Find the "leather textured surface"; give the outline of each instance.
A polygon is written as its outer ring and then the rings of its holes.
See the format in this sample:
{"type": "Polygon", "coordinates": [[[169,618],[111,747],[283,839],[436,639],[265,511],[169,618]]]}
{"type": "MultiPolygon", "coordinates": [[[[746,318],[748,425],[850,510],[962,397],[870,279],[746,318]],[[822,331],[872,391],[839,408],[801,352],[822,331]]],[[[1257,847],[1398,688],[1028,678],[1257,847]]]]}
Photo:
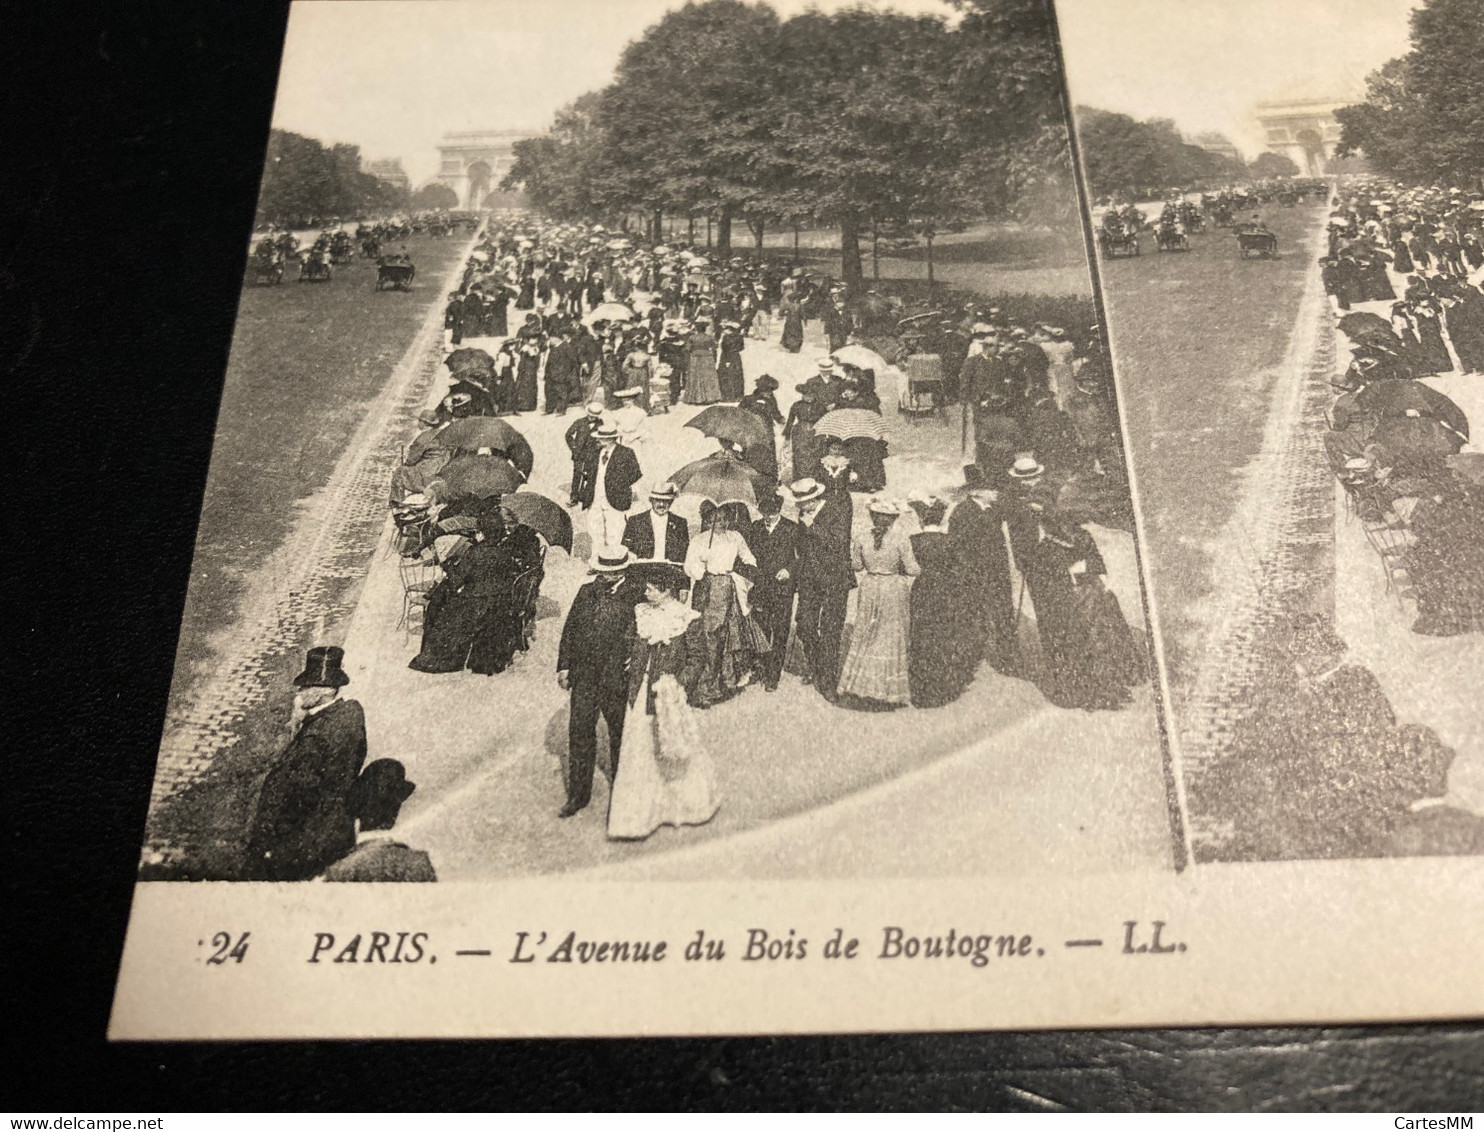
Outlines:
{"type": "Polygon", "coordinates": [[[1484,1105],[1484,1032],[1476,1025],[711,1040],[110,1046],[103,1039],[137,855],[269,116],[287,4],[139,2],[125,6],[3,3],[0,192],[0,379],[10,440],[5,566],[11,671],[7,755],[6,1001],[8,1106],[44,1110],[575,1108],[1304,1108],[1459,1109],[1484,1105]]]}

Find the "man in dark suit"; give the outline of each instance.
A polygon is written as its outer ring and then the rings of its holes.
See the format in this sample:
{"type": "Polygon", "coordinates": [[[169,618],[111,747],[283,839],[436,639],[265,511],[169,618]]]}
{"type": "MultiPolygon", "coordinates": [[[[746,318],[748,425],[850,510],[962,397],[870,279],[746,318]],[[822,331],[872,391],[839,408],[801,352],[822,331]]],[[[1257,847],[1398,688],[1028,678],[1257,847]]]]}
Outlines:
{"type": "Polygon", "coordinates": [[[948,532],[961,546],[964,561],[973,567],[966,573],[972,587],[971,604],[976,616],[976,634],[982,646],[982,654],[995,670],[1008,675],[1018,671],[1016,660],[1018,653],[1012,578],[1005,528],[1006,509],[1000,500],[1000,494],[977,465],[968,465],[964,470],[968,498],[954,509],[949,519],[948,532]]]}
{"type": "Polygon", "coordinates": [[[586,405],[586,415],[569,426],[565,434],[565,442],[569,450],[573,467],[569,493],[570,498],[575,501],[577,497],[585,457],[588,448],[595,446],[592,435],[602,423],[603,401],[593,400],[586,405]]]}
{"type": "Polygon", "coordinates": [[[591,799],[597,745],[596,730],[600,714],[608,726],[611,774],[616,775],[627,703],[627,663],[635,632],[635,608],[637,597],[625,574],[631,555],[625,547],[597,551],[592,568],[597,577],[583,585],[576,594],[562,630],[557,665],[559,686],[570,692],[569,753],[566,771],[566,802],[558,816],[568,818],[586,807],[591,799]]]}
{"type": "Polygon", "coordinates": [[[581,360],[576,347],[560,333],[551,338],[551,345],[547,355],[544,382],[545,412],[549,414],[565,415],[569,405],[580,398],[581,378],[580,374],[581,360]]]}
{"type": "Polygon", "coordinates": [[[757,563],[757,581],[750,595],[755,621],[769,639],[772,649],[758,658],[758,676],[767,691],[776,690],[783,668],[797,585],[800,533],[799,524],[781,517],[781,497],[775,493],[758,500],[762,517],[747,528],[745,536],[757,563]]]}
{"type": "Polygon", "coordinates": [[[633,486],[641,477],[638,460],[633,450],[618,443],[618,428],[611,422],[605,422],[592,432],[592,442],[585,451],[578,479],[575,501],[589,512],[589,527],[594,551],[617,545],[622,541],[625,514],[633,504],[633,486]]]}
{"type": "Polygon", "coordinates": [[[684,564],[689,543],[689,528],[687,522],[670,509],[678,493],[676,485],[668,482],[656,485],[649,494],[651,510],[629,517],[626,523],[622,542],[632,553],[635,559],[668,561],[679,564],[684,564]]]}
{"type": "Polygon", "coordinates": [[[848,493],[831,497],[820,482],[807,478],[790,486],[800,513],[800,524],[797,579],[798,601],[796,629],[810,667],[809,680],[829,702],[836,702],[840,663],[840,645],[849,593],[857,585],[850,555],[850,517],[848,493]]]}
{"type": "Polygon", "coordinates": [[[276,881],[306,880],[355,847],[357,830],[347,802],[366,758],[367,748],[364,714],[359,702],[339,699],[339,689],[350,681],[343,669],[343,649],[317,646],[308,651],[305,670],[297,676],[289,743],[265,776],[246,832],[246,871],[252,879],[276,881]]]}

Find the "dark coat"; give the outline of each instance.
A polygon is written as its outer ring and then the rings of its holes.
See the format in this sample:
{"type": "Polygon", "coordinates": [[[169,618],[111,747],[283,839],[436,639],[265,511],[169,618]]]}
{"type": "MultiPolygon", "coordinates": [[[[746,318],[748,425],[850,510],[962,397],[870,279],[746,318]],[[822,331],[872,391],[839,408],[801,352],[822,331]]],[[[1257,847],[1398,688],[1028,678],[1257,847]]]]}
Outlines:
{"type": "MultiPolygon", "coordinates": [[[[621,543],[631,551],[635,558],[649,560],[655,557],[655,547],[651,513],[647,511],[628,517],[621,543]]],[[[666,560],[676,563],[684,563],[689,542],[689,526],[685,519],[671,511],[666,516],[666,560]]]]}
{"type": "Polygon", "coordinates": [[[436,882],[437,876],[427,852],[413,849],[404,844],[394,841],[389,836],[365,841],[356,846],[349,854],[329,866],[322,875],[322,880],[330,882],[436,882]]]}
{"type": "Polygon", "coordinates": [[[690,622],[685,631],[669,641],[652,644],[636,634],[633,639],[628,666],[627,702],[631,707],[636,706],[639,694],[643,689],[646,675],[651,678],[650,690],[644,708],[646,714],[655,714],[653,681],[665,675],[674,676],[689,699],[703,671],[707,650],[702,618],[698,617],[690,622]]]}
{"type": "Polygon", "coordinates": [[[613,586],[609,578],[599,577],[583,585],[576,594],[564,625],[559,646],[557,670],[568,672],[571,684],[617,693],[627,693],[627,663],[635,632],[635,587],[626,579],[613,586]]]}
{"type": "Polygon", "coordinates": [[[303,880],[314,876],[356,846],[355,824],[348,807],[348,796],[366,760],[367,748],[364,712],[355,700],[338,700],[303,721],[302,726],[264,778],[255,809],[248,824],[247,861],[249,874],[256,879],[280,881],[303,880]]]}
{"type": "MultiPolygon", "coordinates": [[[[605,476],[605,492],[609,507],[625,513],[633,504],[633,485],[639,481],[641,474],[637,458],[632,449],[619,444],[614,447],[605,476]]],[[[591,444],[584,453],[575,494],[576,501],[584,508],[590,508],[593,504],[602,448],[601,444],[591,444]]]]}
{"type": "Polygon", "coordinates": [[[757,562],[757,584],[755,592],[759,601],[767,592],[775,595],[792,594],[797,587],[802,529],[799,523],[781,518],[771,534],[767,529],[765,520],[760,519],[753,522],[743,534],[757,562]],[[778,572],[788,570],[790,577],[781,581],[777,579],[778,572]]]}
{"type": "Polygon", "coordinates": [[[801,524],[797,582],[799,591],[855,588],[856,580],[850,552],[851,522],[851,506],[848,495],[829,499],[821,509],[810,526],[801,524]]]}

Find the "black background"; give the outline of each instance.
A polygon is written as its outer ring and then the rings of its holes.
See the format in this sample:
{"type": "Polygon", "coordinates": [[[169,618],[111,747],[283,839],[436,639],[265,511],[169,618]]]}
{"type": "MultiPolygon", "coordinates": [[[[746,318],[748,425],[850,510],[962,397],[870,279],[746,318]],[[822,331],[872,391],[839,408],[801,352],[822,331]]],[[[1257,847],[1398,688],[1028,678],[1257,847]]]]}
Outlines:
{"type": "MultiPolygon", "coordinates": [[[[0,377],[9,442],[3,524],[6,605],[14,676],[7,689],[6,799],[5,1006],[8,1106],[51,1112],[73,1110],[460,1108],[1214,1108],[1454,1110],[1484,1106],[1484,1033],[1478,1025],[702,1040],[419,1043],[108,1045],[103,1038],[119,956],[264,145],[287,4],[134,2],[126,6],[0,3],[0,22],[0,377]]],[[[387,75],[388,85],[417,83],[417,75],[387,75]]]]}

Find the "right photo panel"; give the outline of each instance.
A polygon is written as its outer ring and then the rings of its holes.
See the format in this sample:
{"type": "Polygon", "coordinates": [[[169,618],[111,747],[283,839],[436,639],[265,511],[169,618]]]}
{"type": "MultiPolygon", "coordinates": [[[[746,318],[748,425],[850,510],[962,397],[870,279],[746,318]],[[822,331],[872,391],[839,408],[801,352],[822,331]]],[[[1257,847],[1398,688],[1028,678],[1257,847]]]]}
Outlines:
{"type": "Polygon", "coordinates": [[[1470,431],[1484,425],[1484,85],[1484,5],[1477,0],[1055,0],[1127,447],[1152,617],[1164,663],[1168,709],[1194,860],[1211,862],[1484,854],[1484,453],[1470,431]]]}

